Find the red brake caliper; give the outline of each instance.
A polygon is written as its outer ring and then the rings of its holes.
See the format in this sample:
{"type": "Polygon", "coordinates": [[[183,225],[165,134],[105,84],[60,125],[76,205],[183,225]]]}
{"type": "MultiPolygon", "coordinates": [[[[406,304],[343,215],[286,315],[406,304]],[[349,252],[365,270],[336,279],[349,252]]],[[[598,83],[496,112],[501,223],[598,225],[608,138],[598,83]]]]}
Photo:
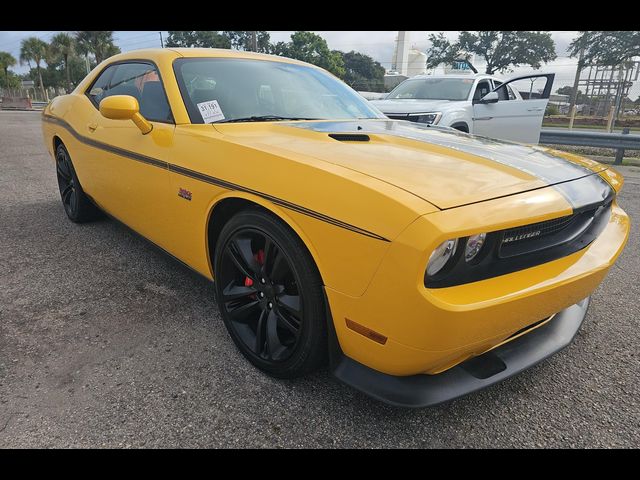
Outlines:
{"type": "MultiPolygon", "coordinates": [[[[254,255],[254,258],[259,265],[263,265],[264,263],[264,251],[265,250],[261,249],[254,255]]],[[[252,286],[254,282],[251,278],[247,276],[244,281],[244,287],[248,287],[252,286]]]]}

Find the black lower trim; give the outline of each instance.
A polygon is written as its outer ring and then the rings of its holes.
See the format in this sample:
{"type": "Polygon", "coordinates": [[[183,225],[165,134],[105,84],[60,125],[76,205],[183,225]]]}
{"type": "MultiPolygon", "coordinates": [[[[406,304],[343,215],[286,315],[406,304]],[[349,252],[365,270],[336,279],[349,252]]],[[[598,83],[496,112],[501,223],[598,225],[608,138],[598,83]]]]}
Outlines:
{"type": "Polygon", "coordinates": [[[487,387],[519,373],[535,365],[569,345],[579,329],[585,317],[590,301],[589,297],[558,313],[546,324],[493,350],[464,362],[442,373],[435,375],[416,375],[404,377],[388,375],[372,369],[343,355],[341,361],[332,368],[333,374],[341,381],[384,403],[402,407],[425,407],[440,404],[487,387]]]}
{"type": "Polygon", "coordinates": [[[90,139],[80,134],[66,121],[48,114],[43,114],[43,120],[59,125],[69,132],[77,140],[92,147],[108,151],[114,154],[153,166],[168,170],[172,172],[227,189],[237,191],[247,192],[268,200],[275,204],[332,225],[372,238],[387,242],[391,242],[384,237],[359,227],[347,223],[282,199],[230,182],[160,160],[90,139]]]}

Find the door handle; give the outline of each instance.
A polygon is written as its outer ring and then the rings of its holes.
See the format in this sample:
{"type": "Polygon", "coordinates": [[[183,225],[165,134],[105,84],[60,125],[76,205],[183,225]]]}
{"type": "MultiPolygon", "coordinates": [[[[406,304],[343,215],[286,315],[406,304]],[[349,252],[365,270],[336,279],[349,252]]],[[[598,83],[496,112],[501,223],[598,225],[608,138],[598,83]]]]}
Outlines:
{"type": "Polygon", "coordinates": [[[94,132],[97,128],[98,127],[97,123],[93,123],[88,125],[88,129],[92,132],[94,132]]]}
{"type": "Polygon", "coordinates": [[[530,108],[532,109],[528,109],[527,111],[532,112],[539,112],[543,110],[542,108],[530,108]]]}

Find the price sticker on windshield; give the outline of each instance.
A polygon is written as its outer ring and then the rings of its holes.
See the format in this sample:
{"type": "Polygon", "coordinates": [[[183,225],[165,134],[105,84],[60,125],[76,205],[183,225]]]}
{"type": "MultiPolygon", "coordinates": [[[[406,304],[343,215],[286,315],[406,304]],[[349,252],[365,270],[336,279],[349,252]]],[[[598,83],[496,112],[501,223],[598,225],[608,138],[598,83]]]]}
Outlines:
{"type": "Polygon", "coordinates": [[[210,123],[225,119],[225,117],[216,99],[208,102],[197,103],[197,106],[205,123],[210,123]]]}

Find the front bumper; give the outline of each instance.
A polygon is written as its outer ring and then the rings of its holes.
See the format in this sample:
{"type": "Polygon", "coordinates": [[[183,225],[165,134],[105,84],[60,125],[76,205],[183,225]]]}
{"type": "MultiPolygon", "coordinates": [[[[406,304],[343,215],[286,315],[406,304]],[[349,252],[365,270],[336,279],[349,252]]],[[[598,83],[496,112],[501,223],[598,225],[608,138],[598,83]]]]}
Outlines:
{"type": "Polygon", "coordinates": [[[429,253],[416,246],[424,239],[436,245],[441,238],[428,239],[434,231],[456,232],[455,236],[462,236],[478,229],[486,218],[518,217],[527,204],[547,206],[547,202],[523,201],[536,199],[524,194],[518,199],[495,201],[492,206],[474,205],[421,217],[393,241],[365,293],[359,297],[350,297],[327,286],[326,290],[339,346],[345,356],[376,371],[395,376],[433,375],[438,374],[470,358],[479,356],[529,326],[589,297],[605,277],[626,243],[629,230],[629,218],[614,201],[608,224],[590,245],[571,255],[518,271],[475,282],[443,288],[430,289],[424,287],[424,267],[429,253]],[[348,321],[361,325],[388,339],[383,343],[374,341],[348,327],[348,321]],[[468,225],[468,230],[460,230],[460,225],[468,225]]]}
{"type": "Polygon", "coordinates": [[[487,387],[512,376],[538,363],[564,348],[573,340],[585,317],[589,303],[589,297],[556,314],[549,322],[530,332],[476,357],[469,359],[442,373],[432,375],[422,374],[400,377],[379,372],[343,355],[335,363],[333,374],[340,380],[372,397],[392,405],[404,407],[424,407],[439,404],[487,387]]]}

